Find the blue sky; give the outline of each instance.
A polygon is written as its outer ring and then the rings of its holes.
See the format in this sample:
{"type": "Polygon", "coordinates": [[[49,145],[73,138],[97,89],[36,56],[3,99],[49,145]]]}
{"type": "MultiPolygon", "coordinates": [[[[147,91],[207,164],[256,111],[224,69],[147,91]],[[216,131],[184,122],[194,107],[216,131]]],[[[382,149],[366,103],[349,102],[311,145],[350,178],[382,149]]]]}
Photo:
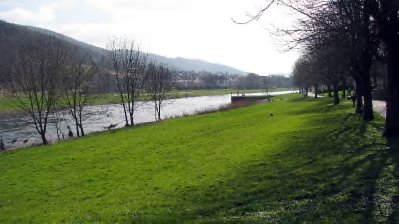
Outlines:
{"type": "Polygon", "coordinates": [[[30,0],[0,0],[0,19],[15,23],[36,26],[53,30],[85,42],[104,48],[109,38],[120,36],[137,40],[147,51],[170,57],[179,57],[195,58],[225,64],[246,71],[265,75],[279,73],[290,73],[293,64],[297,56],[297,52],[282,52],[283,47],[275,44],[279,40],[275,37],[271,37],[268,30],[275,26],[286,25],[292,23],[288,16],[279,9],[273,9],[259,21],[246,25],[237,25],[232,22],[231,18],[244,20],[246,12],[252,13],[264,4],[264,0],[122,0],[30,0]]]}

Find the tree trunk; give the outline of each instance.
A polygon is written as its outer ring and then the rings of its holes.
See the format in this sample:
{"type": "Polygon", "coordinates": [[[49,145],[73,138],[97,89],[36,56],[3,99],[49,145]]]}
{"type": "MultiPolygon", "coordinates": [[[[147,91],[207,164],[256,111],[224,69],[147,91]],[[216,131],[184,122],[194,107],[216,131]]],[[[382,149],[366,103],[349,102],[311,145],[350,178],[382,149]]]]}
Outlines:
{"type": "Polygon", "coordinates": [[[369,83],[365,85],[364,90],[364,107],[363,116],[363,120],[368,121],[370,121],[374,119],[373,108],[372,99],[371,88],[370,81],[369,83]]]}
{"type": "Polygon", "coordinates": [[[127,109],[125,103],[124,97],[122,92],[120,89],[120,95],[123,108],[124,112],[125,122],[125,126],[129,126],[129,124],[127,114],[127,109]]]}
{"type": "Polygon", "coordinates": [[[82,109],[81,107],[79,114],[79,127],[81,132],[81,136],[85,136],[83,125],[82,116],[82,109]]]}
{"type": "Polygon", "coordinates": [[[75,118],[75,122],[76,134],[77,137],[80,137],[79,125],[77,120],[75,118]]]}
{"type": "Polygon", "coordinates": [[[82,126],[80,125],[79,124],[81,135],[81,136],[85,136],[85,134],[82,126]]]}
{"type": "Polygon", "coordinates": [[[363,97],[360,91],[359,94],[357,91],[356,93],[356,104],[355,113],[360,115],[361,114],[363,113],[363,97]]]}
{"type": "Polygon", "coordinates": [[[314,98],[317,99],[318,95],[318,84],[315,84],[315,88],[314,86],[315,90],[315,94],[314,98]]]}
{"type": "Polygon", "coordinates": [[[42,141],[43,145],[47,145],[48,143],[47,139],[44,132],[41,132],[40,134],[42,141]]]}
{"type": "Polygon", "coordinates": [[[157,114],[158,112],[157,117],[158,115],[158,121],[161,121],[161,103],[159,103],[158,107],[159,105],[158,109],[157,114]]]}
{"type": "Polygon", "coordinates": [[[386,113],[385,136],[390,137],[399,136],[399,90],[398,92],[399,84],[399,37],[395,38],[391,38],[391,41],[386,43],[387,47],[388,61],[387,88],[386,92],[387,98],[386,113]]]}
{"type": "Polygon", "coordinates": [[[342,97],[343,99],[346,98],[346,91],[347,87],[346,80],[347,79],[343,78],[342,83],[342,97]]]}
{"type": "Polygon", "coordinates": [[[336,105],[340,103],[339,93],[338,84],[334,84],[333,86],[334,92],[334,105],[336,105]]]}
{"type": "Polygon", "coordinates": [[[355,82],[355,92],[356,104],[355,113],[358,114],[362,114],[363,112],[363,94],[362,85],[360,80],[358,76],[354,75],[353,77],[355,82]]]}
{"type": "Polygon", "coordinates": [[[132,125],[134,125],[134,121],[133,116],[134,115],[133,112],[131,112],[129,113],[130,117],[130,125],[134,126],[132,125]]]}
{"type": "Polygon", "coordinates": [[[5,146],[2,138],[0,138],[0,151],[4,151],[5,150],[5,146]]]}
{"type": "Polygon", "coordinates": [[[328,97],[332,97],[331,88],[331,86],[329,85],[327,85],[328,97]]]}
{"type": "Polygon", "coordinates": [[[374,119],[373,108],[372,99],[372,95],[371,80],[370,71],[372,60],[372,55],[365,52],[363,56],[362,64],[361,69],[361,76],[362,82],[361,80],[362,86],[363,94],[362,94],[364,98],[363,116],[363,120],[368,121],[370,121],[374,119]]]}
{"type": "Polygon", "coordinates": [[[158,116],[158,103],[156,99],[154,102],[154,110],[155,108],[154,113],[155,121],[158,122],[159,121],[158,116]]]}

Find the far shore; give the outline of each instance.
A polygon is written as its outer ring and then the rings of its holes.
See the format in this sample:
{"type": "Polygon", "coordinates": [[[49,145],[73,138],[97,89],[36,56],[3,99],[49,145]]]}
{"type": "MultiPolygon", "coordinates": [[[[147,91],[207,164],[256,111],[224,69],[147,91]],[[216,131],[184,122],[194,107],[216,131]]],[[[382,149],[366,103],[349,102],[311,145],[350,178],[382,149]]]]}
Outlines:
{"type": "MultiPolygon", "coordinates": [[[[242,90],[234,89],[201,89],[197,90],[174,90],[169,93],[168,99],[174,99],[190,97],[208,96],[219,95],[233,94],[251,93],[260,93],[266,91],[263,89],[246,89],[242,90]]],[[[15,114],[17,115],[24,112],[17,103],[17,100],[14,96],[3,93],[0,96],[0,115],[15,114]]],[[[116,104],[120,104],[120,97],[118,93],[106,93],[102,94],[98,94],[92,96],[90,103],[86,106],[95,105],[116,104]]],[[[269,92],[284,91],[292,90],[288,88],[274,88],[267,91],[269,92]]],[[[149,98],[144,97],[139,101],[149,101],[149,98]]]]}

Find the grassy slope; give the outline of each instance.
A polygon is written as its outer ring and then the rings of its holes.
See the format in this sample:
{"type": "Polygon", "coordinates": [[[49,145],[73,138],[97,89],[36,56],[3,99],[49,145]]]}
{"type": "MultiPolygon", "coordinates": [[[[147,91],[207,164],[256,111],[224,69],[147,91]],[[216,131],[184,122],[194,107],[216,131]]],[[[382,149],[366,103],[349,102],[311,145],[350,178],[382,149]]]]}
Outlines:
{"type": "Polygon", "coordinates": [[[20,109],[15,98],[11,97],[4,96],[0,95],[0,112],[6,112],[20,110],[20,109]]]}
{"type": "MultiPolygon", "coordinates": [[[[177,98],[190,97],[201,96],[220,95],[234,93],[238,91],[234,89],[216,89],[214,90],[181,90],[183,91],[173,90],[170,94],[170,98],[177,98]]],[[[115,93],[109,93],[107,94],[99,94],[92,96],[90,100],[90,104],[97,104],[116,103],[120,103],[120,98],[119,94],[115,93]]],[[[0,112],[11,112],[20,110],[20,109],[17,103],[17,99],[11,96],[0,95],[0,112]]],[[[262,92],[265,90],[254,89],[256,90],[240,90],[240,93],[253,93],[262,92]]],[[[284,88],[275,88],[269,91],[286,91],[290,89],[284,88]]],[[[22,99],[27,103],[28,103],[27,99],[22,99]]]]}
{"type": "Polygon", "coordinates": [[[230,111],[175,119],[138,128],[133,128],[98,134],[84,138],[46,147],[39,147],[0,154],[0,222],[89,222],[98,221],[102,222],[175,223],[179,222],[280,223],[309,221],[314,222],[353,222],[386,221],[398,217],[398,206],[390,207],[391,201],[398,202],[398,165],[397,146],[381,138],[381,120],[365,124],[353,114],[349,103],[333,107],[327,98],[315,100],[298,96],[279,96],[273,104],[258,105],[230,111]]]}

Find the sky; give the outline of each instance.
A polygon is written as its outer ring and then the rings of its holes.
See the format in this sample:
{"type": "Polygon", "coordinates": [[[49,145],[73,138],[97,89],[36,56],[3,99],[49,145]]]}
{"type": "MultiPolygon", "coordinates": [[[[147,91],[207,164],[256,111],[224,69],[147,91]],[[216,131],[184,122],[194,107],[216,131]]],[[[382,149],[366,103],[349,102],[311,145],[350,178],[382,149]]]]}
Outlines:
{"type": "Polygon", "coordinates": [[[265,5],[265,0],[104,0],[0,0],[0,19],[13,23],[35,26],[55,31],[87,43],[104,48],[109,40],[116,37],[121,37],[133,39],[149,52],[169,57],[181,57],[205,60],[210,62],[224,64],[248,72],[253,72],[260,75],[281,74],[290,74],[294,63],[299,54],[295,51],[287,51],[283,44],[277,36],[273,34],[275,27],[287,26],[293,22],[293,17],[288,13],[276,7],[272,8],[259,20],[246,25],[239,25],[232,22],[232,18],[238,21],[245,21],[248,13],[253,14],[260,8],[265,5]]]}

